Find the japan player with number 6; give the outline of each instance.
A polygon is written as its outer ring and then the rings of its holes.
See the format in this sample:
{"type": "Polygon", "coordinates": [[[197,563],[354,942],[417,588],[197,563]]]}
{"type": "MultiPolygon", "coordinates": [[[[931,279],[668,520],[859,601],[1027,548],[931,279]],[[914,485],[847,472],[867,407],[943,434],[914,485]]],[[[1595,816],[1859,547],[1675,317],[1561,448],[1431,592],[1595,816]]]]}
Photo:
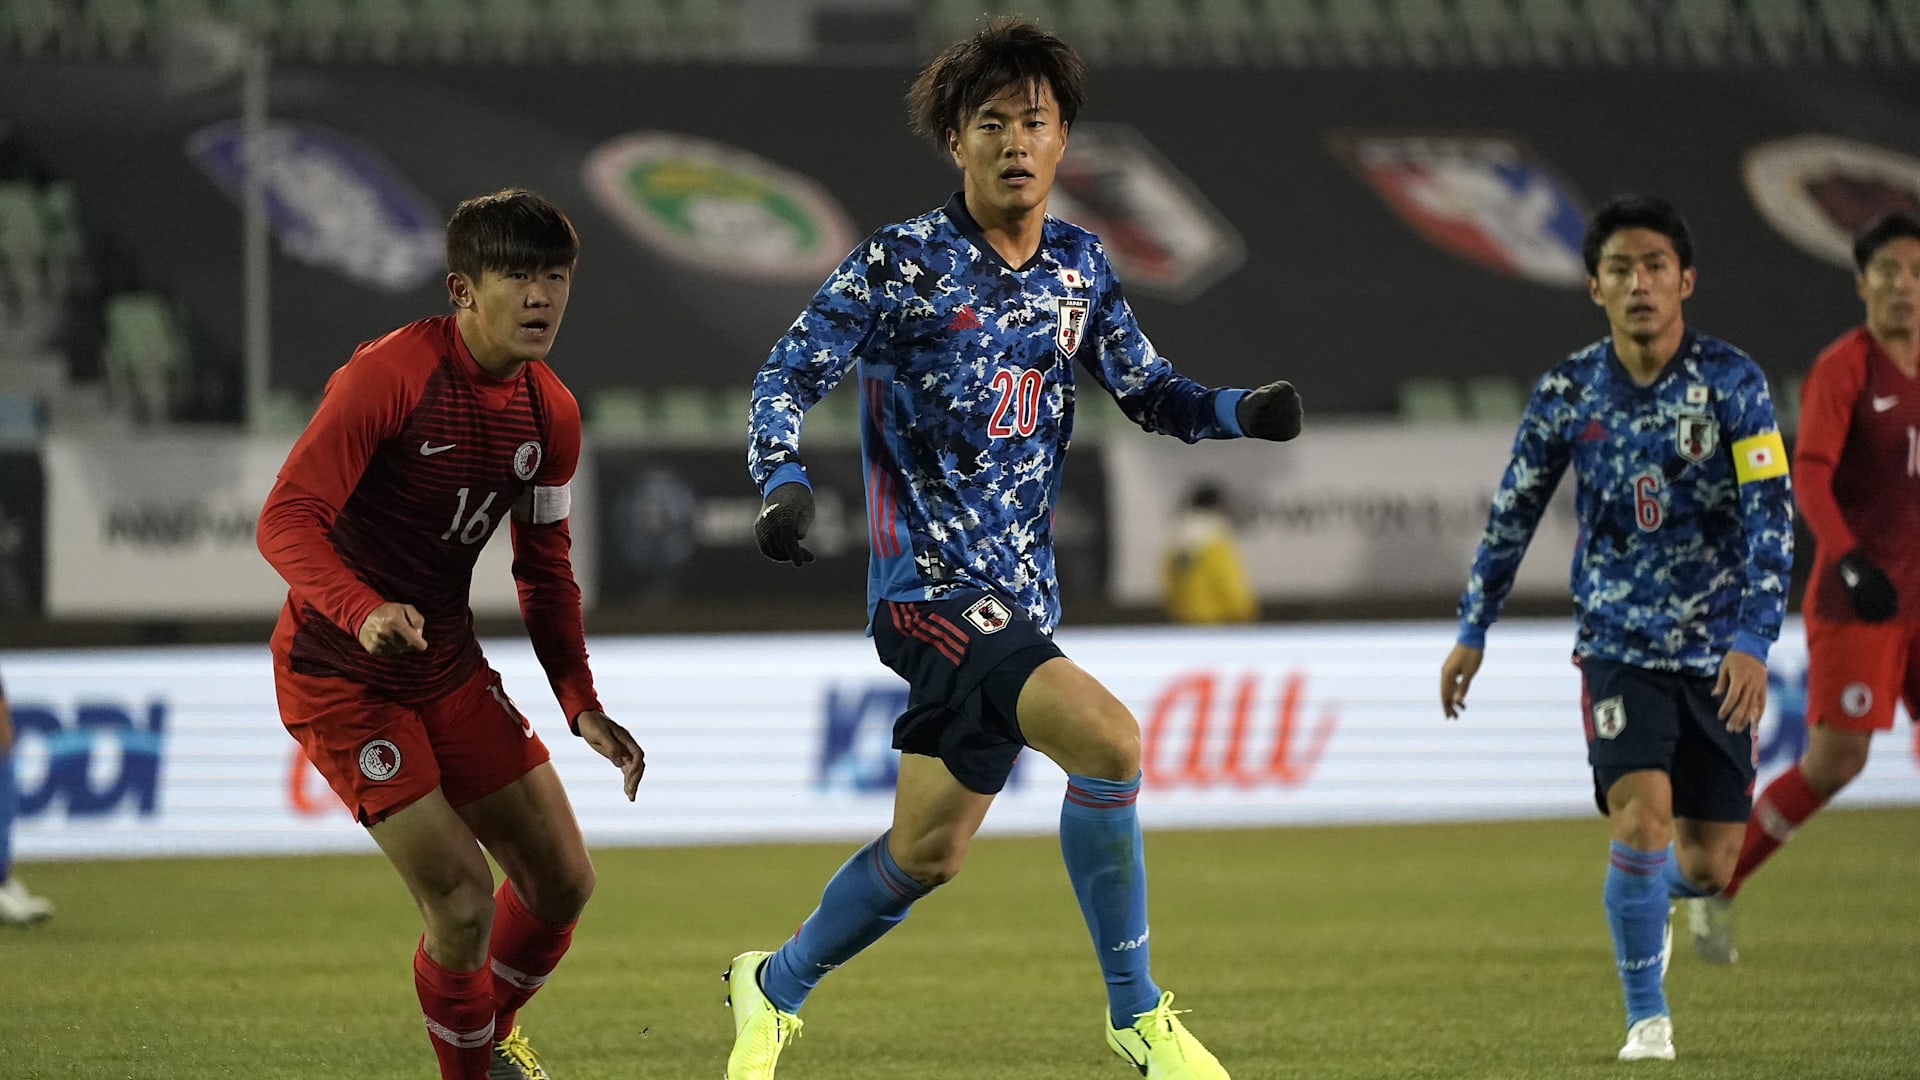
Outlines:
{"type": "Polygon", "coordinates": [[[1709,896],[1728,883],[1744,831],[1754,778],[1753,735],[1766,700],[1766,657],[1783,621],[1793,542],[1788,469],[1764,374],[1747,354],[1687,327],[1681,309],[1696,280],[1690,231],[1673,206],[1655,197],[1614,199],[1591,219],[1582,243],[1591,299],[1606,312],[1611,334],[1557,364],[1538,381],[1521,424],[1460,604],[1457,644],[1442,664],[1441,702],[1447,717],[1457,716],[1482,659],[1486,637],[1559,478],[1572,467],[1580,537],[1571,572],[1584,717],[1596,802],[1609,819],[1611,844],[1603,897],[1626,1001],[1627,1038],[1618,1055],[1622,1060],[1673,1059],[1672,1024],[1664,992],[1670,898],[1709,896]]]}

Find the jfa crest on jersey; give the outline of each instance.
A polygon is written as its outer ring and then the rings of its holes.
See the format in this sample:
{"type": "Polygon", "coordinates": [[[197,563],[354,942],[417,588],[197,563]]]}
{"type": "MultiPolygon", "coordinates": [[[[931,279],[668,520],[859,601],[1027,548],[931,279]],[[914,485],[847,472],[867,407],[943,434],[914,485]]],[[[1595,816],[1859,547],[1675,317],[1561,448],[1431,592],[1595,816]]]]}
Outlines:
{"type": "Polygon", "coordinates": [[[1051,544],[1051,518],[1072,426],[1076,360],[1140,427],[1191,441],[1239,436],[1231,411],[1239,393],[1216,391],[1179,375],[1142,334],[1096,236],[1067,222],[1047,218],[1038,251],[1024,266],[1011,267],[992,249],[956,195],[945,208],[878,231],[844,260],[773,350],[753,383],[749,470],[761,490],[806,476],[797,456],[802,415],[851,371],[857,372],[871,549],[868,602],[929,600],[961,587],[986,589],[1016,603],[1045,629],[1058,622],[1058,600],[1051,544]]]}
{"type": "Polygon", "coordinates": [[[1089,301],[1079,298],[1061,297],[1056,300],[1057,342],[1060,351],[1070,358],[1074,356],[1081,342],[1089,309],[1089,301]]]}
{"type": "Polygon", "coordinates": [[[1655,669],[1713,676],[1726,650],[1736,648],[1764,658],[1784,616],[1792,546],[1790,492],[1784,455],[1763,373],[1747,355],[1716,339],[1690,332],[1665,370],[1648,387],[1635,384],[1614,354],[1609,338],[1559,363],[1538,382],[1524,417],[1460,606],[1461,642],[1479,645],[1511,586],[1522,555],[1563,471],[1571,464],[1577,477],[1576,507],[1581,533],[1570,582],[1579,615],[1577,654],[1655,669]]]}

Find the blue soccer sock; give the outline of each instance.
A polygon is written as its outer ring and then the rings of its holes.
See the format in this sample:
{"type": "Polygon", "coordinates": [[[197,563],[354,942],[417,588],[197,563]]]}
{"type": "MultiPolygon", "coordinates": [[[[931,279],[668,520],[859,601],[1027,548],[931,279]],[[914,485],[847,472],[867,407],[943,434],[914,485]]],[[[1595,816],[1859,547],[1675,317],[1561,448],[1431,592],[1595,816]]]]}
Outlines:
{"type": "Polygon", "coordinates": [[[1643,852],[1616,841],[1610,846],[1610,865],[1602,894],[1613,939],[1618,970],[1624,991],[1628,1026],[1643,1019],[1668,1013],[1662,985],[1662,958],[1668,915],[1666,868],[1670,863],[1668,851],[1643,852]]]}
{"type": "Polygon", "coordinates": [[[760,975],[761,989],[777,1008],[795,1013],[825,973],[848,961],[904,919],[912,903],[932,890],[904,873],[887,850],[888,832],[855,853],[832,877],[825,888],[819,905],[790,940],[766,960],[760,975]]]}
{"type": "Polygon", "coordinates": [[[1686,899],[1706,897],[1718,895],[1718,890],[1704,889],[1693,883],[1681,870],[1671,844],[1666,850],[1667,860],[1663,873],[1663,877],[1669,898],[1686,899]]]}
{"type": "Polygon", "coordinates": [[[14,819],[17,809],[17,796],[14,764],[10,752],[0,753],[0,884],[10,879],[12,852],[12,836],[14,819]]]}
{"type": "Polygon", "coordinates": [[[1150,977],[1144,852],[1135,804],[1140,787],[1140,776],[1124,782],[1070,774],[1061,812],[1060,840],[1066,869],[1091,934],[1107,986],[1110,1019],[1116,1030],[1132,1026],[1138,1014],[1153,1009],[1162,993],[1150,977]]]}

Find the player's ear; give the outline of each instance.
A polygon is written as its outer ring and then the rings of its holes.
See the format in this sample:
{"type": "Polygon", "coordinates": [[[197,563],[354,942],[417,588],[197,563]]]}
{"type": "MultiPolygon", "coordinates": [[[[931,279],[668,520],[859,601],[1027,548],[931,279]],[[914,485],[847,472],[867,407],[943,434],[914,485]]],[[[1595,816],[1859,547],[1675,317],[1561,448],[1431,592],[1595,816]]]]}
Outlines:
{"type": "Polygon", "coordinates": [[[964,162],[960,154],[960,143],[959,132],[955,129],[950,128],[945,131],[946,147],[951,159],[956,166],[964,169],[964,162]]]}
{"type": "Polygon", "coordinates": [[[464,275],[457,272],[449,272],[446,279],[446,284],[451,305],[457,309],[467,309],[473,306],[473,290],[471,284],[464,275]]]}
{"type": "Polygon", "coordinates": [[[1591,275],[1588,280],[1590,298],[1595,305],[1605,307],[1605,302],[1598,278],[1591,275]]]}
{"type": "Polygon", "coordinates": [[[1684,300],[1691,296],[1694,289],[1697,276],[1697,267],[1689,267],[1681,272],[1680,281],[1680,298],[1684,300]]]}

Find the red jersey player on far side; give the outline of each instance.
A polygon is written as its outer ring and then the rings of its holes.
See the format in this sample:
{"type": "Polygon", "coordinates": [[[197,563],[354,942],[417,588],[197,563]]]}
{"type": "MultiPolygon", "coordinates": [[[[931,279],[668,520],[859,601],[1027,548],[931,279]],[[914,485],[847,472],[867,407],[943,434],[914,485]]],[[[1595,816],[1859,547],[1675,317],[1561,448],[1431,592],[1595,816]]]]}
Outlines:
{"type": "Polygon", "coordinates": [[[1805,382],[1793,466],[1798,504],[1816,540],[1816,557],[1803,608],[1809,655],[1807,698],[1808,750],[1756,798],[1734,875],[1720,896],[1688,901],[1694,944],[1705,960],[1734,963],[1730,902],[1747,878],[1805,821],[1860,773],[1867,762],[1872,732],[1892,728],[1896,701],[1904,701],[1910,715],[1920,714],[1920,547],[1912,539],[1920,533],[1920,219],[1896,213],[1873,222],[1855,241],[1856,289],[1865,306],[1865,324],[1847,332],[1821,353],[1805,382]]]}
{"type": "Polygon", "coordinates": [[[290,453],[259,519],[258,546],[291,587],[271,644],[282,721],[391,861],[422,912],[426,928],[413,962],[416,989],[443,1080],[535,1080],[546,1076],[513,1019],[563,956],[596,879],[586,847],[547,750],[481,654],[467,600],[474,565],[489,536],[509,517],[520,606],[534,650],[573,729],[620,770],[630,801],[644,772],[644,754],[628,731],[601,711],[587,661],[579,593],[570,569],[569,484],[580,456],[581,428],[578,404],[545,361],[568,303],[579,241],[566,215],[530,191],[508,190],[462,202],[447,225],[448,293],[456,314],[417,321],[361,346],[330,379],[316,414],[290,453]],[[496,893],[485,853],[491,853],[507,876],[496,893]]]}

